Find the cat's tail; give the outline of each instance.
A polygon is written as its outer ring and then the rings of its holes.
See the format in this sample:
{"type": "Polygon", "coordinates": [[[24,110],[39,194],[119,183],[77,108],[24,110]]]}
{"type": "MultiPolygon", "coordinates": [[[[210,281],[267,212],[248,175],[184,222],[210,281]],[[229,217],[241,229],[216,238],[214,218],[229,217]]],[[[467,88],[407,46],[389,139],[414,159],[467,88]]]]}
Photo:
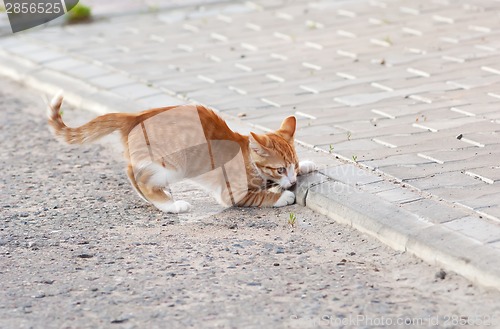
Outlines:
{"type": "Polygon", "coordinates": [[[48,112],[48,122],[54,135],[59,139],[70,144],[81,144],[91,142],[96,140],[117,130],[121,130],[124,131],[130,120],[129,118],[133,114],[113,113],[102,115],[79,127],[73,128],[66,126],[62,119],[62,114],[61,107],[63,99],[63,94],[60,92],[55,95],[49,105],[48,112]]]}

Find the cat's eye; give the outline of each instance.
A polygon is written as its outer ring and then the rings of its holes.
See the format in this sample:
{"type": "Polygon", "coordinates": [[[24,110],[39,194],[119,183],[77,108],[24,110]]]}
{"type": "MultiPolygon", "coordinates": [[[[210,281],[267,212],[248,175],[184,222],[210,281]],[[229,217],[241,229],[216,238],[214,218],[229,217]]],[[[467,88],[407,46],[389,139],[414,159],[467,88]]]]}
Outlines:
{"type": "Polygon", "coordinates": [[[278,168],[277,169],[277,173],[280,174],[285,174],[286,172],[286,168],[282,167],[278,168]]]}

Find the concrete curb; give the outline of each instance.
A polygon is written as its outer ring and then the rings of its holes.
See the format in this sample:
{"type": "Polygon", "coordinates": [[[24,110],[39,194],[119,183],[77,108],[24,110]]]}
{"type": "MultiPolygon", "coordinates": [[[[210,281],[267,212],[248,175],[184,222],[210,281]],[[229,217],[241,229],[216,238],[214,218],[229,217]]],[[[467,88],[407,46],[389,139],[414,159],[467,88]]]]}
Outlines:
{"type": "MultiPolygon", "coordinates": [[[[438,224],[434,224],[411,212],[374,194],[359,189],[357,182],[351,183],[343,181],[343,178],[326,170],[322,173],[313,173],[302,177],[296,187],[297,203],[308,207],[317,212],[328,216],[336,221],[353,227],[364,233],[372,236],[396,250],[407,251],[429,263],[460,274],[477,283],[500,290],[500,251],[461,235],[438,224]]],[[[29,87],[48,94],[55,94],[63,85],[65,90],[65,100],[73,106],[100,114],[119,111],[136,111],[145,107],[112,93],[92,86],[82,81],[43,67],[37,64],[21,58],[14,58],[8,53],[0,51],[0,75],[8,77],[29,87]]],[[[225,114],[224,117],[234,120],[236,126],[242,126],[247,132],[249,125],[225,114]]],[[[184,102],[179,98],[179,103],[184,102]]]]}
{"type": "Polygon", "coordinates": [[[364,233],[372,236],[396,250],[406,251],[418,257],[431,264],[437,265],[460,274],[469,279],[480,284],[500,290],[500,253],[495,249],[454,232],[440,225],[424,221],[420,217],[370,193],[364,192],[354,187],[329,178],[325,181],[324,175],[318,174],[312,174],[307,179],[300,182],[298,198],[299,203],[305,198],[305,205],[315,211],[328,216],[336,221],[353,227],[364,233]],[[315,184],[310,182],[320,182],[315,184]]]}

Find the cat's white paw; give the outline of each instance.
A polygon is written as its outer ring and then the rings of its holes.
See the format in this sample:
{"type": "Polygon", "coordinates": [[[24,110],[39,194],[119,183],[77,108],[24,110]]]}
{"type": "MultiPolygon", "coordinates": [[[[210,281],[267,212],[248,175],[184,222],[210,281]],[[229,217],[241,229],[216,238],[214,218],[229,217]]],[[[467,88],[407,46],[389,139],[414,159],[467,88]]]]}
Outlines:
{"type": "Polygon", "coordinates": [[[188,212],[192,207],[193,206],[189,203],[185,201],[181,200],[178,201],[161,204],[155,204],[156,207],[161,210],[168,213],[173,213],[175,214],[188,212]]]}
{"type": "Polygon", "coordinates": [[[286,190],[284,191],[283,191],[280,197],[277,202],[272,206],[274,207],[281,207],[292,204],[295,202],[295,195],[293,192],[286,190]]]}
{"type": "Polygon", "coordinates": [[[317,168],[315,163],[311,161],[306,160],[304,161],[300,161],[299,164],[299,175],[301,175],[309,173],[316,170],[317,168]]]}
{"type": "Polygon", "coordinates": [[[174,202],[174,206],[176,211],[176,213],[182,213],[190,211],[192,209],[192,205],[189,203],[185,201],[181,200],[174,202]]]}

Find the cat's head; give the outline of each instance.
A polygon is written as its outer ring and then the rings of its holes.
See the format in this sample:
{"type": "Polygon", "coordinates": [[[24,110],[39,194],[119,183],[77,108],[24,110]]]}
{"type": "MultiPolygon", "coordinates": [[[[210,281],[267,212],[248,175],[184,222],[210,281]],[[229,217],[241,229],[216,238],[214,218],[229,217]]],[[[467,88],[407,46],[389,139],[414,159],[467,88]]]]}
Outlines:
{"type": "Polygon", "coordinates": [[[298,161],[294,146],[294,136],[296,128],[296,119],[293,115],[283,121],[280,128],[274,132],[261,135],[251,133],[249,138],[252,157],[257,168],[265,179],[279,186],[285,190],[295,184],[298,171],[298,161]]]}

